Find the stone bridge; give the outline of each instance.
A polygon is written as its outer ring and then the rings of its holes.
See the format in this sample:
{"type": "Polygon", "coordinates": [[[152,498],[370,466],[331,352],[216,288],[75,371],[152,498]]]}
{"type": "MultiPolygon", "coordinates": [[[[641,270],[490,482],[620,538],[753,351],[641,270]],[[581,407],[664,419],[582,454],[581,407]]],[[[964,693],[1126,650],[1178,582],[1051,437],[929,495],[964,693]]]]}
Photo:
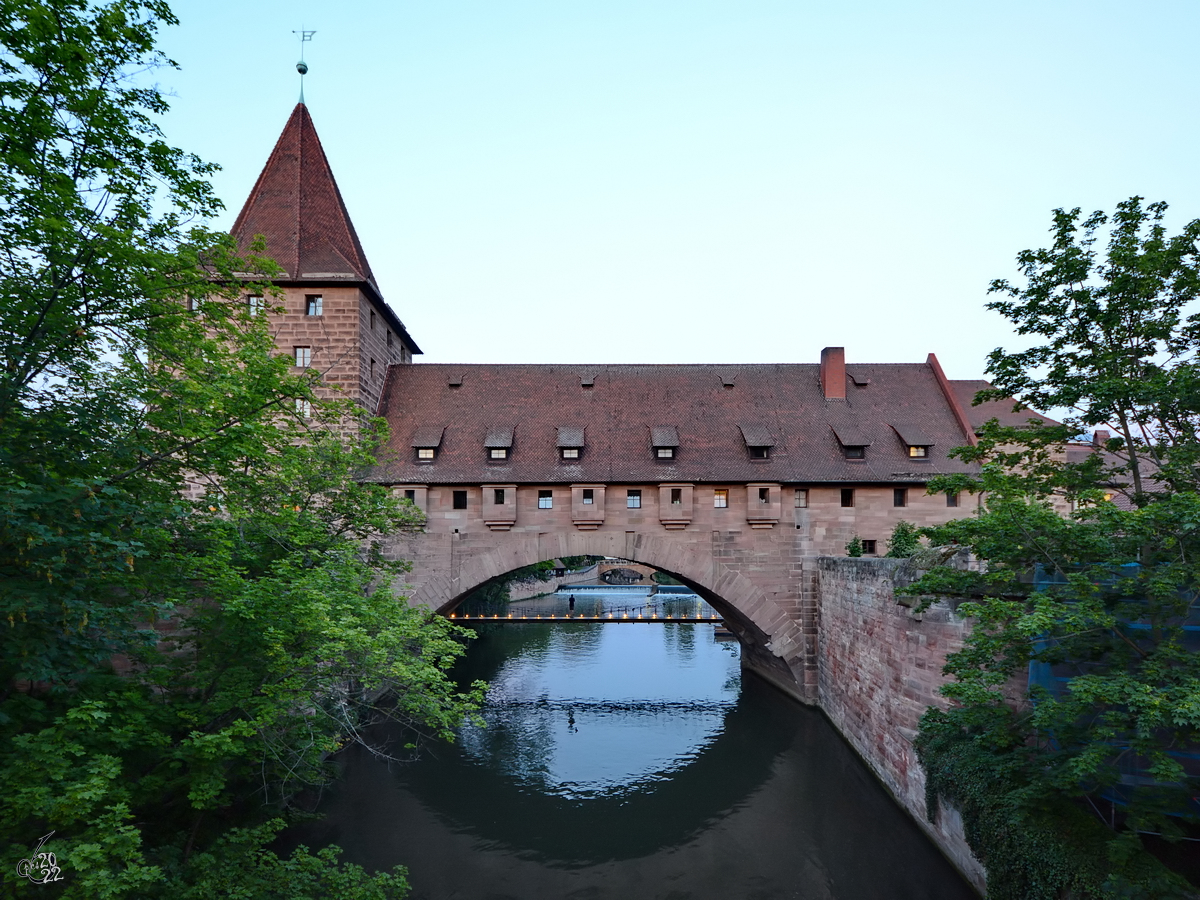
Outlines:
{"type": "Polygon", "coordinates": [[[718,610],[743,647],[742,664],[797,698],[812,704],[817,699],[815,561],[794,531],[730,531],[684,532],[607,530],[581,531],[572,528],[568,531],[527,532],[457,531],[414,533],[392,537],[389,554],[413,562],[406,590],[410,601],[446,615],[473,590],[519,567],[559,557],[585,555],[617,557],[658,569],[680,580],[718,610]]]}

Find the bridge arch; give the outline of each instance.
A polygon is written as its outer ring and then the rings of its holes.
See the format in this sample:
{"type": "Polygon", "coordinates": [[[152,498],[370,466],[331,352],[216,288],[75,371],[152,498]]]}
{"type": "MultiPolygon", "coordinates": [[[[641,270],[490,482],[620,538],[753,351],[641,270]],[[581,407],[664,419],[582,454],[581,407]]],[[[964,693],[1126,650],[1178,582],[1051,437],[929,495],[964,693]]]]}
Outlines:
{"type": "Polygon", "coordinates": [[[447,615],[475,589],[516,569],[550,559],[571,556],[605,556],[622,558],[658,569],[688,586],[720,613],[742,647],[742,663],[792,695],[811,702],[813,691],[806,686],[813,647],[805,626],[793,597],[782,602],[771,595],[749,574],[717,557],[710,545],[676,540],[669,535],[639,532],[616,533],[599,531],[570,533],[494,534],[490,540],[467,547],[455,547],[457,535],[420,535],[409,540],[419,542],[422,537],[444,552],[429,554],[430,547],[412,546],[408,556],[414,566],[405,589],[409,602],[447,615]]]}

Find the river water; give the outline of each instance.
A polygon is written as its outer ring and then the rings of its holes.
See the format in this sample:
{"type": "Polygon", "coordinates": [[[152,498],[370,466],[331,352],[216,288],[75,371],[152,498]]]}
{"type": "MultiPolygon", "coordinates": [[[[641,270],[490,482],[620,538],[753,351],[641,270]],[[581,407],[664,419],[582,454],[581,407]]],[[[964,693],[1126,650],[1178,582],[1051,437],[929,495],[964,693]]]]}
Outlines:
{"type": "MultiPolygon", "coordinates": [[[[711,624],[516,624],[489,626],[472,645],[455,674],[466,682],[480,677],[490,682],[483,728],[465,727],[454,745],[436,744],[418,762],[392,766],[355,747],[343,754],[343,776],[322,801],[325,818],[293,829],[288,839],[317,847],[336,842],[346,850],[344,858],[373,870],[407,865],[414,898],[422,900],[526,900],[540,898],[591,900],[776,900],[959,900],[977,896],[890,798],[819,712],[799,705],[751,675],[740,672],[737,643],[718,639],[711,624]]],[[[576,613],[631,608],[646,604],[646,592],[576,592],[576,613]]],[[[542,611],[566,611],[566,595],[519,604],[542,611]]],[[[700,607],[695,596],[673,597],[671,612],[700,607]]],[[[375,737],[402,743],[403,736],[382,730],[375,737]]]]}

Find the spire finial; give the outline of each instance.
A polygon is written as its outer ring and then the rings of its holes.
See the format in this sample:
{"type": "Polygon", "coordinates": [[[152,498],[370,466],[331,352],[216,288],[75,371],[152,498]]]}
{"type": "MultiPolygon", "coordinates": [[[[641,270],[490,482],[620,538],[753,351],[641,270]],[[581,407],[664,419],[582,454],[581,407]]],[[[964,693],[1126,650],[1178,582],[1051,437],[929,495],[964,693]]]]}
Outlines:
{"type": "Polygon", "coordinates": [[[304,91],[304,77],[308,71],[308,66],[304,59],[304,43],[311,41],[316,30],[306,30],[302,28],[301,30],[294,30],[293,33],[299,35],[300,47],[300,59],[296,66],[296,68],[301,77],[301,85],[299,103],[305,104],[304,91]]]}

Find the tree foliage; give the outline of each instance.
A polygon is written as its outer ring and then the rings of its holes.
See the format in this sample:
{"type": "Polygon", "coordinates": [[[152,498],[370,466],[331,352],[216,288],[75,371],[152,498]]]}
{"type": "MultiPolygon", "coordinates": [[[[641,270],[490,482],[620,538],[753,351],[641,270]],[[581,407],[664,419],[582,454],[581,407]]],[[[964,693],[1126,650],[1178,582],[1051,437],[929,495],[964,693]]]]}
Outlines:
{"type": "Polygon", "coordinates": [[[166,61],[153,47],[158,28],[175,20],[158,0],[0,0],[0,827],[0,876],[11,891],[40,890],[14,876],[16,863],[48,831],[64,874],[63,897],[400,896],[404,879],[341,866],[333,851],[279,858],[263,848],[279,827],[268,823],[305,788],[326,781],[329,755],[383,714],[410,724],[415,732],[447,736],[478,699],[458,692],[445,673],[462,648],[455,628],[397,602],[390,585],[403,566],[383,558],[381,536],[416,523],[416,510],[352,476],[370,463],[381,425],[360,421],[353,405],[324,399],[276,353],[266,320],[245,305],[245,293],[269,294],[270,261],[237,253],[230,238],[196,225],[221,207],[205,179],[213,167],[167,145],[156,125],[167,104],[145,74],[166,61]]]}
{"type": "MultiPolygon", "coordinates": [[[[1121,896],[1173,896],[1181,885],[1138,894],[1166,876],[1148,874],[1135,850],[1137,830],[1176,835],[1199,815],[1200,773],[1190,755],[1200,747],[1200,655],[1191,629],[1200,624],[1200,500],[1196,480],[1200,395],[1194,390],[1200,319],[1186,309],[1200,287],[1199,220],[1168,237],[1162,224],[1166,205],[1123,201],[1111,217],[1098,212],[1081,222],[1080,210],[1054,212],[1053,247],[1019,254],[1024,285],[995,281],[991,289],[1008,298],[989,304],[1038,343],[1024,352],[993,351],[987,367],[995,388],[978,399],[1012,396],[1027,406],[1070,411],[1062,426],[1002,427],[993,419],[977,444],[954,453],[979,465],[979,473],[935,479],[932,490],[984,493],[980,515],[924,531],[937,543],[967,547],[985,564],[979,572],[935,568],[907,592],[965,598],[960,611],[976,620],[970,639],[948,662],[950,708],[926,713],[917,744],[935,792],[960,801],[983,790],[979,770],[996,773],[975,802],[1028,824],[1027,835],[1049,835],[1079,807],[1104,811],[1109,826],[1104,878],[1089,881],[1097,891],[1132,891],[1121,896]],[[1096,449],[1070,445],[1071,436],[1101,427],[1116,435],[1096,449]]],[[[1030,839],[1008,848],[979,837],[978,854],[996,868],[1015,867],[1032,853],[1030,839]]],[[[1031,896],[1016,889],[995,896],[1031,896]]],[[[1065,875],[1054,890],[1073,884],[1065,875]]]]}

